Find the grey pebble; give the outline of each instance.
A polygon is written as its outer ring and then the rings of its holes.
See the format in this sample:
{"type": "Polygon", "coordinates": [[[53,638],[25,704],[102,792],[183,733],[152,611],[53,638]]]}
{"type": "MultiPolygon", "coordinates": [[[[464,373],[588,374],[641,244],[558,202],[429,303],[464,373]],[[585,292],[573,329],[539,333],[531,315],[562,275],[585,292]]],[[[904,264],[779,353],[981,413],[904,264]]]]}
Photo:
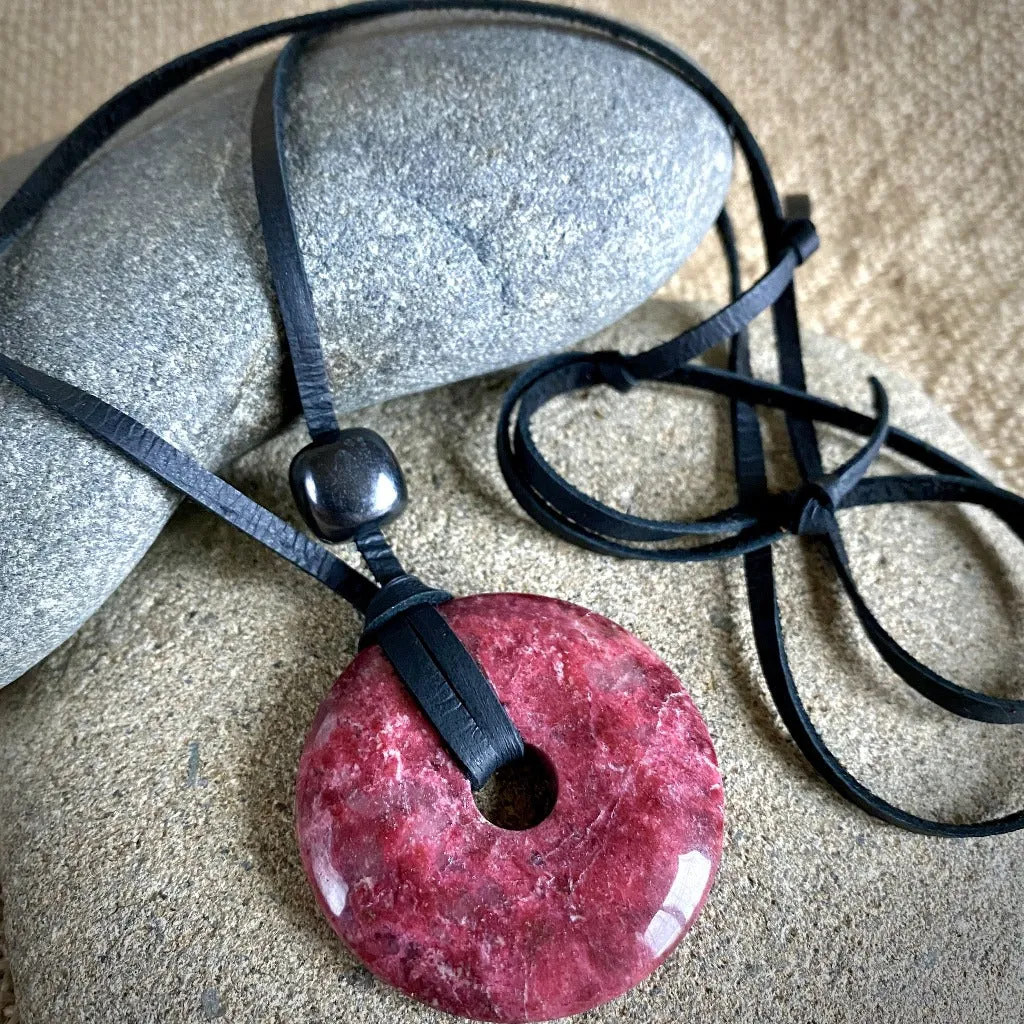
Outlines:
{"type": "Polygon", "coordinates": [[[202,992],[200,1004],[203,1016],[206,1020],[214,1020],[223,1016],[225,1011],[220,1001],[219,995],[216,989],[211,987],[206,989],[202,992]]]}
{"type": "MultiPolygon", "coordinates": [[[[345,411],[517,363],[569,345],[615,321],[655,291],[694,249],[721,209],[732,168],[729,136],[705,100],[655,64],[606,41],[522,23],[429,15],[381,28],[352,30],[311,45],[295,77],[288,123],[288,156],[298,224],[338,404],[345,411]]],[[[267,57],[203,79],[160,104],[82,170],[0,265],[0,345],[4,352],[92,391],[129,412],[211,467],[220,467],[278,429],[291,412],[282,402],[282,346],[271,298],[250,176],[248,134],[251,108],[267,57]]],[[[16,678],[74,633],[122,581],[153,542],[178,502],[175,494],[0,380],[0,686],[16,678]]],[[[11,193],[29,161],[0,167],[0,196],[11,193]]]]}

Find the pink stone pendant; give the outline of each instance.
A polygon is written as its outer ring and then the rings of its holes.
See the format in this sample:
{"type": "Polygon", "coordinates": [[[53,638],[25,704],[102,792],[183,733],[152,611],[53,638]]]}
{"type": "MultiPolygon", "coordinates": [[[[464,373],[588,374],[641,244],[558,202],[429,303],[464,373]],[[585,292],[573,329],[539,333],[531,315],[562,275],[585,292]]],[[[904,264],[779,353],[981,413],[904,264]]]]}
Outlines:
{"type": "Polygon", "coordinates": [[[531,595],[495,594],[456,599],[439,608],[486,673],[529,747],[526,759],[511,767],[475,795],[377,646],[364,649],[341,676],[317,712],[301,758],[297,786],[297,831],[301,856],[321,909],[336,932],[373,973],[413,997],[450,1013],[486,1021],[527,1022],[576,1014],[609,1000],[644,979],[665,960],[703,906],[720,859],[723,823],[723,787],[708,729],[677,677],[647,646],[608,619],[566,602],[531,595]]]}

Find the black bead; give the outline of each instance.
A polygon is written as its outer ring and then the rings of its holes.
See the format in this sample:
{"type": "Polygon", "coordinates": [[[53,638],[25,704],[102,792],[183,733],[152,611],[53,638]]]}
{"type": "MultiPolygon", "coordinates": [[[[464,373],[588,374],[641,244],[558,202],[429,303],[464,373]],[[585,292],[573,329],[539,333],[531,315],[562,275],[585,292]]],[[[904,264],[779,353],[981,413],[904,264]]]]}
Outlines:
{"type": "Polygon", "coordinates": [[[403,474],[394,454],[384,439],[372,430],[361,428],[341,430],[336,437],[327,441],[315,441],[298,452],[291,462],[289,474],[293,495],[304,518],[312,530],[323,540],[337,542],[351,539],[360,529],[370,526],[380,527],[396,518],[407,505],[407,492],[403,474]]]}

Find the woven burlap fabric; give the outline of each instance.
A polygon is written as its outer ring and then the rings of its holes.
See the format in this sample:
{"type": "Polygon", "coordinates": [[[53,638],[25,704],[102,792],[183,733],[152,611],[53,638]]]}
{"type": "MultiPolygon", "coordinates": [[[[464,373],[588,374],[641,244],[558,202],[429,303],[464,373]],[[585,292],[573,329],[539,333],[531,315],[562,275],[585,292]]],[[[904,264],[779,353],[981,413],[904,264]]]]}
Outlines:
{"type": "MultiPolygon", "coordinates": [[[[846,338],[916,380],[956,417],[1010,485],[1024,486],[1022,331],[1024,294],[1015,277],[1024,249],[1021,154],[1024,83],[1018,56],[1024,36],[1024,7],[1009,0],[989,4],[860,2],[844,5],[763,0],[725,5],[655,0],[632,4],[619,1],[589,6],[643,25],[683,46],[731,95],[762,141],[782,188],[811,193],[823,248],[801,273],[800,294],[806,324],[846,338]]],[[[93,3],[86,0],[6,0],[0,7],[1,157],[58,135],[123,83],[178,52],[246,25],[323,5],[260,0],[185,3],[178,0],[93,3]]],[[[1005,962],[997,952],[979,966],[977,1019],[1015,1019],[995,991],[1021,985],[1020,973],[1006,977],[1005,962]]],[[[677,296],[722,294],[717,251],[709,242],[668,289],[677,296]]],[[[1002,911],[963,928],[988,928],[993,951],[1020,933],[1020,919],[1002,911]]],[[[763,925],[773,942],[793,940],[807,970],[813,971],[818,943],[786,934],[765,906],[763,925]]],[[[739,201],[741,240],[748,271],[757,267],[757,232],[748,202],[739,201]]],[[[880,911],[865,888],[864,946],[875,950],[880,911]]],[[[907,863],[907,899],[926,900],[916,865],[907,863]]],[[[918,965],[931,971],[941,955],[922,941],[918,965]]],[[[791,855],[801,850],[796,833],[781,832],[779,841],[791,855]]],[[[999,789],[999,757],[989,762],[999,789]]],[[[977,867],[964,885],[980,885],[977,867]]],[[[883,891],[899,889],[890,877],[883,891]]]]}
{"type": "MultiPolygon", "coordinates": [[[[807,325],[850,341],[906,372],[951,411],[1013,486],[1024,486],[1024,381],[1019,346],[1024,333],[1024,297],[1017,275],[1024,262],[1024,125],[1024,84],[1020,56],[1024,41],[1024,5],[1015,0],[953,2],[949,0],[733,0],[724,4],[681,0],[604,0],[592,9],[632,21],[679,44],[705,67],[730,96],[762,142],[782,188],[812,195],[823,248],[800,275],[800,295],[807,325]]],[[[126,82],[175,54],[248,25],[327,4],[274,0],[5,0],[0,6],[0,157],[57,135],[126,82]]],[[[682,273],[673,291],[686,297],[707,298],[720,281],[716,256],[710,244],[682,273]]],[[[753,270],[758,233],[746,205],[741,204],[743,249],[753,270]]]]}

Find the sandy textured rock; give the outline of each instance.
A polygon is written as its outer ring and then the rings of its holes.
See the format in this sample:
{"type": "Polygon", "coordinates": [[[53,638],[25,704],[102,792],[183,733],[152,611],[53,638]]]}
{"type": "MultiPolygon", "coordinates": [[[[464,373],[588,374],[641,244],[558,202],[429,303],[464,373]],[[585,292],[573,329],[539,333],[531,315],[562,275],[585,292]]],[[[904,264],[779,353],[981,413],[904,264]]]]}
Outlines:
{"type": "MultiPolygon", "coordinates": [[[[661,68],[606,41],[525,25],[435,18],[340,35],[313,45],[296,74],[289,121],[289,159],[301,234],[339,405],[347,409],[501,367],[579,340],[619,317],[651,294],[696,245],[718,213],[731,170],[728,135],[706,103],[661,68]]],[[[0,266],[0,344],[6,352],[103,395],[210,464],[220,464],[264,438],[282,419],[280,357],[249,170],[248,122],[265,59],[202,81],[166,104],[84,169],[0,266]]],[[[124,578],[159,532],[176,501],[147,475],[75,432],[4,382],[0,384],[0,683],[9,682],[74,632],[124,578]]]]}
{"type": "MultiPolygon", "coordinates": [[[[304,733],[322,696],[354,652],[357,618],[331,594],[204,513],[185,507],[115,597],[60,652],[0,696],[0,871],[14,974],[24,1024],[88,1024],[282,1021],[440,1024],[445,1019],[376,982],[341,948],[317,913],[294,846],[292,788],[304,733]]],[[[503,381],[491,377],[364,411],[351,421],[385,430],[408,470],[412,508],[389,532],[409,569],[460,594],[507,589],[544,593],[587,605],[637,633],[681,676],[710,726],[726,782],[726,850],[707,909],[678,951],[638,990],[581,1019],[606,1024],[810,1020],[825,1024],[943,1022],[1017,1024],[1024,988],[1019,953],[1024,937],[1023,837],[949,843],[898,832],[840,801],[811,773],[780,727],[756,666],[738,563],[681,567],[616,562],[566,545],[525,520],[504,489],[494,461],[492,432],[503,381]]],[[[848,765],[885,794],[918,811],[957,816],[1024,805],[1024,751],[1019,730],[966,724],[927,705],[881,668],[813,556],[791,541],[779,547],[778,566],[791,658],[811,711],[848,765]]],[[[989,522],[960,512],[908,508],[848,513],[842,519],[856,573],[881,620],[918,655],[966,684],[1018,697],[1024,559],[989,522]]],[[[625,397],[604,389],[556,403],[541,417],[536,436],[554,461],[607,501],[656,514],[701,513],[729,499],[727,419],[720,404],[646,386],[625,397]]],[[[807,338],[809,377],[815,390],[868,408],[867,373],[876,371],[891,391],[894,419],[980,466],[977,452],[915,385],[834,341],[807,338]]],[[[242,460],[234,478],[274,508],[291,514],[284,469],[303,437],[295,429],[242,460]]],[[[665,335],[682,322],[679,310],[659,303],[594,343],[605,346],[665,335]]],[[[825,459],[834,466],[851,450],[850,442],[829,432],[825,459]]],[[[783,435],[770,417],[766,433],[775,451],[783,435]]]]}

